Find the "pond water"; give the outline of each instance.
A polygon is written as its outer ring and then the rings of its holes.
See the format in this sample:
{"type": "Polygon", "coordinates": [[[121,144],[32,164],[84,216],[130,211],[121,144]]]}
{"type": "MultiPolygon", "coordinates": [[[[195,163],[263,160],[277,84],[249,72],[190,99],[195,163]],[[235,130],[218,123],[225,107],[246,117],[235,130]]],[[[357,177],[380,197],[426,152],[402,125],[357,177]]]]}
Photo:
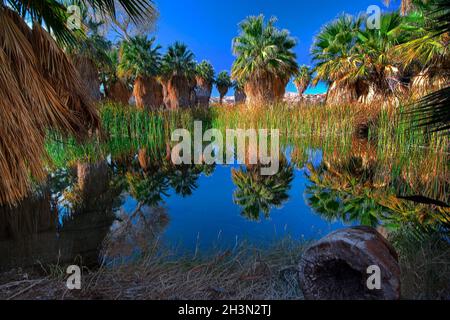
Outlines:
{"type": "Polygon", "coordinates": [[[156,248],[174,248],[179,252],[193,255],[210,253],[218,249],[231,249],[245,242],[264,248],[288,236],[306,241],[320,238],[334,230],[350,225],[365,225],[394,227],[402,216],[395,207],[400,201],[405,210],[419,207],[414,202],[397,199],[392,201],[392,196],[411,187],[411,181],[392,177],[390,172],[365,150],[352,149],[350,153],[336,157],[328,155],[318,148],[304,148],[299,157],[298,147],[284,147],[279,172],[273,176],[259,176],[259,165],[186,165],[176,166],[165,160],[155,161],[145,149],[139,149],[125,155],[117,156],[107,155],[104,159],[90,163],[81,161],[51,171],[47,183],[35,189],[29,197],[16,207],[0,207],[0,272],[16,268],[25,268],[77,262],[93,267],[103,262],[128,261],[156,248]]]}

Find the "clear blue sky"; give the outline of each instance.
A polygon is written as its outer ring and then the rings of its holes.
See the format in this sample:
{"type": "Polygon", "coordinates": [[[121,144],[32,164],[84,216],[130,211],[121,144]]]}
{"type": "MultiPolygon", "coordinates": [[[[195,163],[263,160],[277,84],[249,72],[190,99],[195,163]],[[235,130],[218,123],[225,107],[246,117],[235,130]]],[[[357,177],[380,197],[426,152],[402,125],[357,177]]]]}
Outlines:
{"type": "MultiPolygon", "coordinates": [[[[278,18],[277,27],[290,30],[292,36],[296,38],[298,43],[295,49],[299,64],[311,65],[309,52],[314,36],[326,22],[333,20],[337,15],[344,12],[354,14],[365,12],[370,5],[379,5],[383,11],[389,11],[397,8],[400,0],[394,0],[389,8],[385,7],[383,0],[243,0],[230,0],[226,1],[206,0],[183,0],[177,1],[155,0],[160,16],[155,33],[158,42],[165,48],[170,44],[178,40],[186,43],[195,54],[197,62],[206,59],[212,63],[217,73],[223,70],[230,71],[234,58],[231,49],[231,41],[238,33],[238,23],[248,16],[263,14],[267,17],[274,16],[278,18]]],[[[327,88],[323,85],[313,89],[309,89],[307,93],[323,92],[327,88]]],[[[291,82],[287,87],[287,91],[295,92],[295,88],[291,82]]],[[[219,95],[215,89],[213,95],[219,95]]]]}

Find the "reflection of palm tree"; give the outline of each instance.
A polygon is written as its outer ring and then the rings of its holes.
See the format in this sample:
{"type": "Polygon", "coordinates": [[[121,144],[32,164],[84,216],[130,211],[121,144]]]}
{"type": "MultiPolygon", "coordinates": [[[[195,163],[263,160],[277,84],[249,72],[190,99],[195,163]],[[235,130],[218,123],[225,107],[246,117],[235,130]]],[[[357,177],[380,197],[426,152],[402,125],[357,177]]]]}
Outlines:
{"type": "Polygon", "coordinates": [[[342,191],[332,190],[316,185],[307,186],[306,192],[309,196],[308,203],[320,216],[328,221],[342,220],[345,223],[351,223],[357,221],[362,225],[371,226],[376,226],[379,221],[379,217],[383,217],[383,207],[377,204],[374,199],[363,196],[353,196],[352,194],[342,191]]]}
{"type": "Polygon", "coordinates": [[[260,171],[261,165],[249,165],[238,170],[232,170],[232,179],[237,188],[233,195],[235,203],[241,206],[243,215],[252,220],[258,220],[261,212],[268,218],[272,207],[280,207],[289,197],[287,193],[289,191],[293,177],[293,167],[287,164],[286,159],[280,160],[280,170],[275,174],[271,176],[264,176],[260,175],[260,171]]]}
{"type": "Polygon", "coordinates": [[[333,165],[325,162],[316,169],[311,163],[307,165],[309,173],[307,178],[314,184],[307,186],[306,193],[309,197],[308,201],[310,206],[315,209],[317,213],[328,220],[341,219],[345,223],[358,222],[363,225],[374,226],[382,222],[393,227],[399,226],[407,221],[423,225],[435,225],[448,226],[450,220],[449,215],[450,210],[446,208],[421,205],[398,198],[393,191],[373,182],[373,170],[363,170],[362,161],[354,161],[355,158],[351,157],[347,162],[343,161],[333,165]]]}
{"type": "Polygon", "coordinates": [[[147,149],[143,148],[138,151],[138,159],[139,167],[134,169],[133,172],[127,172],[126,176],[131,195],[142,205],[147,205],[153,207],[158,206],[163,200],[163,196],[168,196],[169,183],[165,169],[159,162],[153,161],[148,154],[147,149]]]}
{"type": "Polygon", "coordinates": [[[169,186],[167,178],[163,171],[158,171],[154,172],[148,173],[143,172],[137,173],[127,173],[127,179],[129,186],[131,195],[138,201],[146,205],[151,206],[156,206],[163,201],[163,196],[168,196],[168,192],[169,186]]]}
{"type": "Polygon", "coordinates": [[[171,187],[173,187],[176,193],[181,195],[184,197],[191,195],[194,190],[198,188],[197,181],[202,171],[202,167],[195,165],[181,165],[177,166],[171,166],[168,175],[170,182],[171,187]]]}
{"type": "Polygon", "coordinates": [[[133,169],[133,173],[127,172],[127,180],[130,190],[132,196],[143,205],[146,205],[154,207],[159,205],[163,200],[163,196],[168,196],[169,188],[173,188],[177,194],[183,195],[183,197],[191,195],[198,186],[197,181],[201,174],[210,175],[214,170],[214,165],[173,165],[168,159],[158,159],[150,157],[145,148],[139,150],[137,159],[140,167],[133,169]]]}

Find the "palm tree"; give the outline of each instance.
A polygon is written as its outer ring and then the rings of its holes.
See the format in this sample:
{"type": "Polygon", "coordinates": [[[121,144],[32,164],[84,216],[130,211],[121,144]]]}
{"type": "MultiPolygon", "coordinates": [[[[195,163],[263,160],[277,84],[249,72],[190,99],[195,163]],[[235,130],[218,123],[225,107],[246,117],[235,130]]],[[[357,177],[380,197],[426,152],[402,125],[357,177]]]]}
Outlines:
{"type": "Polygon", "coordinates": [[[160,46],[154,46],[155,38],[148,39],[143,36],[137,36],[127,41],[123,42],[120,53],[119,75],[129,78],[134,80],[134,85],[133,94],[136,100],[136,105],[138,109],[151,108],[158,108],[163,105],[163,93],[162,86],[157,79],[160,71],[160,63],[161,57],[159,52],[160,46]]]}
{"type": "Polygon", "coordinates": [[[233,85],[234,89],[235,104],[244,103],[245,103],[246,97],[244,89],[244,85],[243,83],[238,81],[234,81],[233,85]]]}
{"type": "Polygon", "coordinates": [[[227,71],[223,71],[218,74],[216,81],[216,85],[220,95],[220,104],[222,104],[224,96],[226,95],[229,89],[232,85],[232,82],[230,77],[227,71]]]}
{"type": "MultiPolygon", "coordinates": [[[[31,180],[42,181],[47,174],[44,168],[45,154],[44,142],[47,128],[53,128],[65,133],[75,134],[79,138],[88,136],[90,129],[99,128],[99,118],[95,108],[84,90],[77,71],[59,45],[75,45],[77,38],[67,26],[67,8],[59,1],[1,0],[0,5],[0,63],[0,118],[3,122],[0,126],[0,168],[2,179],[0,179],[0,204],[15,203],[26,195],[29,190],[31,180]],[[18,148],[17,141],[21,142],[18,148]]],[[[136,21],[145,17],[146,9],[154,6],[150,0],[117,0],[136,21]]],[[[115,15],[115,6],[113,1],[105,0],[81,0],[83,3],[94,6],[97,10],[107,15],[115,15]]]]}
{"type": "Polygon", "coordinates": [[[239,24],[240,30],[240,35],[233,39],[233,51],[236,57],[235,61],[232,68],[232,77],[236,80],[245,82],[245,91],[247,98],[247,102],[251,104],[262,102],[270,102],[281,100],[284,96],[286,86],[292,76],[297,72],[298,68],[296,61],[296,56],[293,50],[297,42],[289,35],[288,30],[280,30],[275,27],[276,18],[272,18],[267,22],[264,21],[264,15],[258,16],[251,16],[239,24]]]}
{"type": "Polygon", "coordinates": [[[105,94],[106,98],[112,101],[127,105],[131,96],[131,91],[127,79],[119,77],[119,50],[116,48],[112,48],[108,53],[109,60],[110,62],[107,68],[106,68],[100,72],[103,84],[105,88],[105,94]]]}
{"type": "MultiPolygon", "coordinates": [[[[78,45],[73,47],[68,48],[69,55],[80,76],[85,89],[92,100],[97,101],[101,100],[100,85],[100,70],[104,70],[109,67],[111,62],[107,53],[111,47],[111,42],[106,39],[100,34],[99,29],[104,23],[103,21],[98,21],[88,15],[89,8],[86,6],[81,4],[81,11],[84,28],[84,33],[79,35],[78,45]]],[[[79,4],[76,0],[74,4],[79,4]]]]}
{"type": "Polygon", "coordinates": [[[196,66],[196,104],[203,106],[209,106],[210,99],[215,75],[213,66],[209,62],[204,60],[196,66]]]}
{"type": "Polygon", "coordinates": [[[362,17],[356,18],[349,16],[342,16],[337,20],[326,26],[316,38],[312,51],[314,60],[318,62],[315,70],[317,75],[314,81],[323,80],[332,82],[328,93],[327,102],[335,103],[354,102],[358,100],[362,102],[370,102],[376,99],[384,100],[387,95],[392,95],[402,88],[400,80],[403,74],[401,66],[395,58],[393,51],[396,46],[406,41],[406,34],[402,32],[403,20],[399,13],[382,14],[380,29],[361,28],[362,17]]]}
{"type": "MultiPolygon", "coordinates": [[[[448,72],[444,76],[446,80],[444,87],[430,94],[417,101],[410,112],[413,116],[415,126],[428,128],[432,131],[438,131],[447,134],[450,132],[450,88],[448,79],[449,75],[448,42],[450,31],[450,3],[445,0],[434,0],[431,5],[425,12],[429,20],[425,31],[429,32],[417,41],[413,41],[405,44],[405,48],[413,54],[426,57],[427,52],[431,58],[439,63],[448,72]],[[446,43],[446,49],[444,57],[441,50],[433,50],[437,47],[440,48],[442,43],[446,43]],[[447,62],[442,64],[443,60],[447,62]]],[[[403,62],[409,62],[408,55],[402,55],[407,60],[403,62]]]]}
{"type": "Polygon", "coordinates": [[[325,25],[315,38],[311,51],[313,61],[317,63],[314,69],[316,76],[313,80],[313,84],[317,84],[321,80],[329,83],[329,88],[327,94],[327,103],[333,104],[337,103],[354,102],[357,98],[357,83],[348,79],[344,80],[346,73],[349,68],[349,57],[356,42],[356,36],[362,20],[356,20],[352,17],[347,15],[342,15],[335,20],[325,25]]]}
{"type": "Polygon", "coordinates": [[[412,70],[412,77],[410,85],[412,95],[418,97],[435,90],[440,89],[447,84],[450,76],[450,60],[448,40],[450,36],[445,32],[437,32],[433,29],[443,24],[436,20],[447,12],[447,18],[449,14],[449,9],[441,6],[444,2],[440,0],[430,0],[426,4],[416,5],[415,12],[405,17],[404,32],[408,33],[408,41],[400,45],[396,48],[396,52],[401,62],[408,68],[412,70]]]}
{"type": "Polygon", "coordinates": [[[294,83],[296,87],[299,94],[300,99],[306,90],[310,84],[311,80],[311,75],[312,77],[311,71],[309,67],[305,65],[304,65],[299,68],[299,69],[298,73],[294,80],[294,83]]]}
{"type": "Polygon", "coordinates": [[[393,53],[394,48],[407,40],[406,34],[402,32],[403,18],[397,13],[391,13],[382,15],[379,29],[360,29],[357,33],[357,39],[356,44],[350,56],[351,65],[346,76],[351,81],[359,81],[365,84],[364,91],[359,93],[363,101],[370,102],[376,99],[381,101],[402,89],[402,84],[400,80],[403,74],[402,66],[397,62],[393,53]]]}
{"type": "Polygon", "coordinates": [[[192,103],[192,95],[195,85],[195,68],[196,64],[194,60],[194,54],[189,50],[185,44],[176,41],[173,45],[168,48],[168,51],[162,60],[162,77],[164,89],[164,96],[166,107],[170,109],[176,109],[180,107],[189,107],[192,103]]]}

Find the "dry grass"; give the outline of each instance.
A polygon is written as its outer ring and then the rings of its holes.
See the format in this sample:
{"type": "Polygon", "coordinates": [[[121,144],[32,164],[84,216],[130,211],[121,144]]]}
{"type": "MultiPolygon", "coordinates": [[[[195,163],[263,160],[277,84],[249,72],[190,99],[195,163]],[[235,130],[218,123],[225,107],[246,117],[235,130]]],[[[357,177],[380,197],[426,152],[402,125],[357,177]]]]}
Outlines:
{"type": "MultiPolygon", "coordinates": [[[[238,249],[231,251],[223,251],[207,257],[178,256],[167,252],[160,254],[152,253],[134,263],[125,265],[121,264],[104,266],[94,272],[84,269],[82,277],[82,290],[67,290],[65,269],[55,265],[47,269],[44,276],[31,275],[23,272],[13,271],[0,275],[0,299],[77,299],[162,300],[273,300],[304,299],[298,282],[297,265],[306,243],[288,238],[268,249],[262,250],[243,244],[238,249]]],[[[402,299],[450,299],[450,246],[436,233],[419,233],[408,225],[389,236],[399,254],[401,274],[402,299]]]]}
{"type": "Polygon", "coordinates": [[[435,232],[427,232],[423,230],[414,228],[412,225],[405,225],[399,230],[390,235],[390,239],[398,251],[401,270],[402,298],[407,299],[417,299],[434,300],[439,299],[450,300],[450,246],[447,239],[442,239],[442,234],[435,232]]]}
{"type": "Polygon", "coordinates": [[[142,300],[179,299],[197,299],[201,300],[218,299],[248,299],[252,300],[271,299],[303,299],[298,285],[297,274],[297,265],[303,246],[287,238],[268,250],[261,250],[244,244],[235,251],[223,251],[212,256],[203,258],[181,257],[168,254],[163,255],[154,253],[134,264],[103,267],[94,272],[84,271],[82,278],[82,289],[69,291],[66,286],[64,269],[53,267],[46,277],[35,277],[31,280],[17,273],[1,275],[4,285],[0,285],[0,299],[135,299],[142,300]]]}

